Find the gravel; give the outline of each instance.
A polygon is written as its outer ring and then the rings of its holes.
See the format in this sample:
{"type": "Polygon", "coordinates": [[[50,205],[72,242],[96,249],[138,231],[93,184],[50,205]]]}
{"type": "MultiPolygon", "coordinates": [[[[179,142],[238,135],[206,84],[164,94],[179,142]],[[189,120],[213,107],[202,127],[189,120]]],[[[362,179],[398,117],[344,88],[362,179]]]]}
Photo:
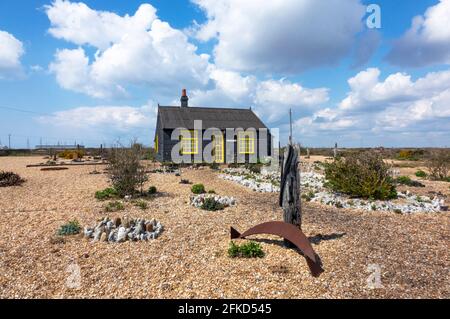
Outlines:
{"type": "Polygon", "coordinates": [[[263,221],[282,220],[282,213],[277,204],[277,194],[255,192],[238,184],[218,178],[217,173],[207,169],[183,170],[183,177],[212,189],[222,196],[234,197],[239,204],[228,208],[219,214],[202,214],[189,203],[190,185],[182,185],[174,174],[151,174],[147,187],[154,184],[161,194],[149,202],[149,209],[143,210],[125,202],[125,212],[104,214],[101,203],[94,198],[95,191],[108,187],[106,175],[90,175],[91,168],[79,166],[64,171],[42,172],[37,168],[25,168],[26,164],[38,163],[42,158],[0,157],[0,168],[18,173],[28,181],[21,186],[0,189],[0,298],[449,298],[449,257],[450,229],[448,212],[436,214],[388,214],[376,211],[370,212],[352,209],[339,209],[317,203],[303,202],[303,230],[313,244],[323,263],[325,271],[319,278],[311,278],[304,258],[295,251],[283,248],[281,239],[274,236],[252,236],[251,239],[258,241],[266,254],[264,258],[252,260],[235,260],[227,256],[230,225],[241,232],[263,221]],[[165,226],[157,240],[130,242],[115,244],[84,238],[84,234],[55,239],[55,233],[59,226],[70,220],[77,219],[81,225],[89,227],[106,217],[123,219],[125,213],[130,216],[147,220],[155,218],[165,226]],[[372,288],[367,284],[375,266],[380,268],[382,288],[372,288]],[[67,284],[68,277],[79,269],[80,285],[67,284]]]}

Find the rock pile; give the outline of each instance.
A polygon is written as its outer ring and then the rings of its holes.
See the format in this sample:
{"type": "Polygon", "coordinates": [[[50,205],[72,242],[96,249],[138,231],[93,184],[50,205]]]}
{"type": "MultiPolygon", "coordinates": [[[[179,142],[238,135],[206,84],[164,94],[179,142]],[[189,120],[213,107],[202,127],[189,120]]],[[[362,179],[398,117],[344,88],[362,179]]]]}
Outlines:
{"type": "Polygon", "coordinates": [[[197,208],[201,208],[206,198],[212,198],[217,202],[221,204],[225,207],[235,206],[236,204],[236,200],[232,197],[224,196],[220,196],[212,194],[200,194],[198,195],[191,195],[190,198],[190,204],[193,206],[197,208]]]}
{"type": "MultiPolygon", "coordinates": [[[[399,213],[430,213],[444,211],[448,210],[443,198],[436,196],[431,197],[414,195],[408,191],[398,193],[398,200],[392,201],[355,199],[343,194],[332,192],[324,186],[325,180],[324,175],[312,171],[301,171],[301,178],[300,178],[302,197],[305,200],[319,203],[340,208],[350,208],[371,211],[387,211],[399,213]]],[[[233,181],[259,192],[280,192],[279,184],[280,180],[279,172],[272,172],[264,174],[258,174],[252,173],[244,168],[227,169],[219,176],[224,179],[233,181]]]]}
{"type": "Polygon", "coordinates": [[[126,216],[122,218],[116,218],[113,222],[110,218],[106,217],[93,228],[86,227],[84,230],[84,236],[87,238],[91,238],[95,241],[114,242],[124,242],[128,240],[132,241],[156,239],[160,235],[163,230],[163,225],[154,219],[148,220],[138,218],[136,219],[131,219],[126,216]]]}

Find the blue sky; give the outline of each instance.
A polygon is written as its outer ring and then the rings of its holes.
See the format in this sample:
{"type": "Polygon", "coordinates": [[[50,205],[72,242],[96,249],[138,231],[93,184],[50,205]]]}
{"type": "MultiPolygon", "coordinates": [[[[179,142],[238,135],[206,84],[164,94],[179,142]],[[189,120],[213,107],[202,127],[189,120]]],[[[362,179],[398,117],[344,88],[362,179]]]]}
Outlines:
{"type": "Polygon", "coordinates": [[[33,146],[42,141],[46,143],[82,142],[87,145],[111,144],[118,139],[127,141],[135,137],[145,144],[152,145],[157,104],[178,104],[181,88],[187,87],[191,106],[252,107],[269,127],[281,129],[281,139],[286,139],[288,109],[294,109],[294,138],[306,146],[331,146],[335,141],[344,146],[450,146],[450,30],[450,0],[397,1],[281,0],[272,2],[225,0],[128,1],[94,0],[78,2],[72,1],[5,0],[0,2],[0,143],[7,146],[9,133],[13,147],[33,146]],[[381,29],[368,29],[366,6],[376,3],[381,9],[381,29]]]}

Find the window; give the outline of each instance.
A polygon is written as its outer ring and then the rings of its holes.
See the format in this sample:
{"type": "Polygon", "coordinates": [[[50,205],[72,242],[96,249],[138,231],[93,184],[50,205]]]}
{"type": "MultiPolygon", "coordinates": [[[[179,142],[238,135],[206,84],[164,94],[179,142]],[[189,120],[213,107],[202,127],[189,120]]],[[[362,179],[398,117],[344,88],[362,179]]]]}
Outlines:
{"type": "Polygon", "coordinates": [[[156,135],[155,138],[155,142],[154,149],[155,147],[155,152],[158,153],[159,148],[158,139],[158,135],[156,135]]]}
{"type": "Polygon", "coordinates": [[[214,161],[217,163],[223,163],[224,161],[224,150],[223,135],[219,135],[219,136],[214,135],[212,136],[213,144],[213,149],[214,161]]]}
{"type": "Polygon", "coordinates": [[[242,132],[238,132],[238,149],[240,154],[254,154],[255,150],[255,141],[254,132],[244,132],[240,131],[242,132]]]}
{"type": "Polygon", "coordinates": [[[193,130],[183,130],[181,133],[180,139],[181,143],[181,153],[182,155],[191,154],[198,154],[198,132],[193,130]]]}

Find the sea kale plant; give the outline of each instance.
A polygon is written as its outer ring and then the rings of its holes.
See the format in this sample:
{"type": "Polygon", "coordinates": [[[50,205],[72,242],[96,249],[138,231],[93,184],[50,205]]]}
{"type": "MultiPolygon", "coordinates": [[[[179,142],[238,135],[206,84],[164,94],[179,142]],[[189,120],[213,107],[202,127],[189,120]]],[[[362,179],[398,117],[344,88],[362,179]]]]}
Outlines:
{"type": "Polygon", "coordinates": [[[81,227],[78,221],[77,220],[73,220],[61,226],[57,233],[59,236],[63,236],[74,235],[80,233],[81,229],[81,227]]]}
{"type": "Polygon", "coordinates": [[[325,168],[326,186],[337,192],[347,194],[353,197],[371,199],[378,199],[383,200],[396,198],[397,194],[394,182],[389,172],[390,166],[384,162],[381,155],[373,151],[368,151],[349,157],[336,159],[331,163],[326,163],[325,168]]]}

